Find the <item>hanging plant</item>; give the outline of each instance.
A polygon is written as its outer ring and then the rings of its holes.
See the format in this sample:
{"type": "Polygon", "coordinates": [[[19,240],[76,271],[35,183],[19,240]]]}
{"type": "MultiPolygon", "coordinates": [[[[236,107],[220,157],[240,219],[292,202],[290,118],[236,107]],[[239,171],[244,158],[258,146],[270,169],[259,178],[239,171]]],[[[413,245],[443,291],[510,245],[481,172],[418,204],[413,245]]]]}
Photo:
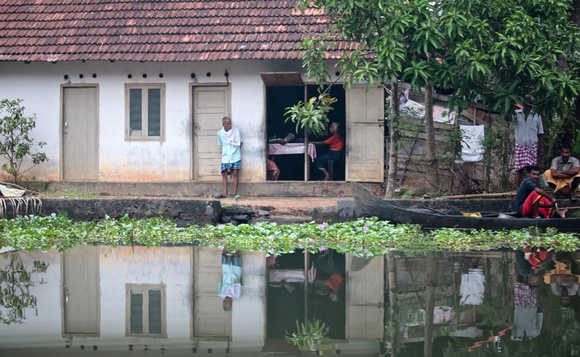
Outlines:
{"type": "Polygon", "coordinates": [[[305,128],[308,130],[308,133],[318,136],[325,132],[329,120],[327,115],[330,110],[333,110],[332,105],[337,101],[335,97],[330,97],[328,93],[322,93],[317,97],[313,97],[306,102],[299,101],[296,105],[286,108],[285,116],[286,118],[285,122],[291,121],[296,124],[296,133],[305,128]]]}

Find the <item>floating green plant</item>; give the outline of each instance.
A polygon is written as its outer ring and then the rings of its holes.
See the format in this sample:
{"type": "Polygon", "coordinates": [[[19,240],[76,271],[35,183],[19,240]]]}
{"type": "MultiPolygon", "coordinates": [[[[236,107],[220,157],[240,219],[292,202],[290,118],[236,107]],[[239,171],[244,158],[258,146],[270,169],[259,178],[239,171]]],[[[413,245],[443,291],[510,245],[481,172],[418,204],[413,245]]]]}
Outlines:
{"type": "Polygon", "coordinates": [[[66,214],[44,216],[20,216],[14,219],[0,219],[0,246],[27,250],[56,248],[62,250],[81,244],[162,246],[187,244],[222,247],[228,250],[261,251],[271,254],[288,253],[300,248],[311,252],[331,248],[343,253],[369,257],[380,256],[393,249],[402,250],[446,250],[461,251],[506,248],[515,249],[526,246],[543,246],[550,249],[565,251],[574,251],[580,249],[580,241],[575,233],[563,233],[548,229],[545,233],[532,228],[518,230],[502,231],[445,229],[424,231],[417,225],[400,224],[396,225],[373,218],[362,218],[356,221],[332,224],[308,223],[281,225],[271,222],[235,225],[227,224],[180,227],[170,220],[162,218],[132,219],[127,216],[117,219],[106,218],[101,221],[79,222],[69,219],[66,214]]]}

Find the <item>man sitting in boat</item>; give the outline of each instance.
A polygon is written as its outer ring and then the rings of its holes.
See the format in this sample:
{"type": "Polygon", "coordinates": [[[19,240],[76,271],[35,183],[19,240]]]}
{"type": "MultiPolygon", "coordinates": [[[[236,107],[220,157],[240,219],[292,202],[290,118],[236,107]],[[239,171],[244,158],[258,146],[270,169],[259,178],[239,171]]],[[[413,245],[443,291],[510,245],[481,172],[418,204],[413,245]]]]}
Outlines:
{"type": "MultiPolygon", "coordinates": [[[[540,174],[540,168],[534,165],[528,167],[528,177],[521,183],[516,195],[516,217],[543,218],[541,217],[547,218],[551,217],[553,209],[557,200],[536,185],[540,174]]],[[[565,215],[566,209],[555,211],[562,219],[565,215]]]]}
{"type": "Polygon", "coordinates": [[[574,193],[580,182],[580,161],[570,155],[573,153],[569,144],[564,144],[561,149],[560,153],[561,155],[553,159],[550,169],[545,171],[544,175],[547,182],[554,190],[554,194],[556,198],[563,197],[567,197],[574,201],[578,199],[574,194],[574,193]]]}

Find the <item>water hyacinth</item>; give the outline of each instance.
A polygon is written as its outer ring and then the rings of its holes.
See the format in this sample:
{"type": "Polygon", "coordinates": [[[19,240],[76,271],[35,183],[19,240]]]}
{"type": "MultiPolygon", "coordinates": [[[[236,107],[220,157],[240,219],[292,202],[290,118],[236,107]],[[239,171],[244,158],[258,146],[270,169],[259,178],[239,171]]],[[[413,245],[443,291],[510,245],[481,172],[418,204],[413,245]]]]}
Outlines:
{"type": "Polygon", "coordinates": [[[298,224],[280,225],[273,222],[234,225],[230,224],[178,227],[171,220],[162,218],[132,219],[126,216],[119,219],[106,218],[102,221],[75,222],[63,214],[42,217],[34,216],[20,216],[12,220],[0,219],[0,246],[26,250],[55,248],[64,250],[80,244],[127,245],[157,246],[180,245],[186,244],[211,246],[232,252],[237,251],[262,251],[274,256],[302,249],[315,253],[330,249],[365,257],[381,256],[390,250],[448,250],[461,251],[506,248],[516,249],[527,246],[541,246],[558,251],[574,251],[580,249],[580,241],[576,233],[564,233],[551,229],[541,232],[533,228],[507,231],[467,230],[442,229],[424,232],[420,226],[405,224],[394,225],[376,218],[362,218],[355,221],[332,224],[311,222],[298,224]]]}

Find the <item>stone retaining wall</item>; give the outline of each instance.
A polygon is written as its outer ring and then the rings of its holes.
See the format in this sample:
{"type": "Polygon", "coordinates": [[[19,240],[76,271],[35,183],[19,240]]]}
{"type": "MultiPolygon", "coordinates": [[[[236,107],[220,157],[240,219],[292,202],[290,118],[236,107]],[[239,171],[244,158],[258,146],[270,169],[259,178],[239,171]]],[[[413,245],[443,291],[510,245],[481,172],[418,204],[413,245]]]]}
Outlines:
{"type": "Polygon", "coordinates": [[[220,202],[215,200],[169,199],[114,198],[96,199],[66,198],[43,198],[42,203],[42,214],[47,215],[67,212],[69,217],[74,220],[87,221],[98,219],[102,219],[107,215],[112,218],[117,219],[126,215],[137,219],[157,217],[162,216],[172,220],[179,226],[213,224],[220,222],[221,208],[220,202]]]}

